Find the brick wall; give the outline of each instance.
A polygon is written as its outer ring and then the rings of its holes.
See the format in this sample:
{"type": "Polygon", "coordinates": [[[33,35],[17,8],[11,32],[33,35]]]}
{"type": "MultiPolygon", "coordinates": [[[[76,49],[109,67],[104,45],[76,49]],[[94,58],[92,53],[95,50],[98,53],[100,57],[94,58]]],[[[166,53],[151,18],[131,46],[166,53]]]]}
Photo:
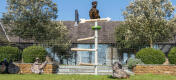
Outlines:
{"type": "Polygon", "coordinates": [[[176,65],[136,65],[138,66],[134,67],[133,72],[136,74],[143,74],[147,73],[160,74],[165,74],[176,75],[176,65]]]}
{"type": "MultiPolygon", "coordinates": [[[[20,72],[18,73],[25,74],[31,74],[32,73],[31,70],[32,63],[16,63],[14,64],[20,68],[20,72]]],[[[47,64],[45,68],[44,69],[44,74],[49,74],[56,73],[57,68],[58,67],[53,64],[47,64]]]]}

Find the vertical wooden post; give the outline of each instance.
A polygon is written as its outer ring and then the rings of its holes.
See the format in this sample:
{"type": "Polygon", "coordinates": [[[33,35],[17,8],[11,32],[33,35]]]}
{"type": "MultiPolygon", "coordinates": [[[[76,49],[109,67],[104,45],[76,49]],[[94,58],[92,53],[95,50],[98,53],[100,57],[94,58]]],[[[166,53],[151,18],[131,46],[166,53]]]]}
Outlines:
{"type": "MultiPolygon", "coordinates": [[[[95,29],[95,75],[99,74],[98,73],[98,67],[97,69],[98,61],[98,31],[99,30],[95,29]]],[[[95,25],[95,27],[98,26],[98,22],[96,20],[95,25]]]]}

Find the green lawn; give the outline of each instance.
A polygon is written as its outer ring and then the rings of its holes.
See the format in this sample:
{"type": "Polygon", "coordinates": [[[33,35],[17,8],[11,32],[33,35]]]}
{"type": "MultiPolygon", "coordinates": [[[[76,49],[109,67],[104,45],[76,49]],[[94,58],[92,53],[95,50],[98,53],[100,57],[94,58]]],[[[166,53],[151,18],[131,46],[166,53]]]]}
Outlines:
{"type": "MultiPolygon", "coordinates": [[[[120,79],[112,79],[111,76],[103,76],[87,75],[55,75],[57,74],[53,75],[37,75],[33,74],[27,75],[22,75],[6,74],[0,74],[0,80],[122,80],[120,79]]],[[[176,76],[164,75],[156,75],[150,74],[146,74],[144,75],[140,75],[132,76],[128,79],[121,79],[124,80],[176,80],[176,76]]]]}

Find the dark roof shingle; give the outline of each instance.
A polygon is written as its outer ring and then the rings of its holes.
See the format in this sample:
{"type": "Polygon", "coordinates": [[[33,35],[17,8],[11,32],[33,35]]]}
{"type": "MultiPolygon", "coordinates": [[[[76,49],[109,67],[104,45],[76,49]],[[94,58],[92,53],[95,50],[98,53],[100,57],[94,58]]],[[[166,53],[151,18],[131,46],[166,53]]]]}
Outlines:
{"type": "MultiPolygon", "coordinates": [[[[90,37],[94,36],[94,32],[95,34],[94,30],[91,29],[92,26],[94,26],[94,22],[91,22],[81,23],[77,26],[74,26],[75,22],[73,21],[65,21],[63,22],[65,26],[66,25],[69,31],[69,36],[71,39],[72,43],[90,43],[94,43],[94,40],[90,40],[80,41],[78,42],[77,39],[90,37]]],[[[111,21],[109,22],[98,22],[98,25],[103,27],[102,28],[102,29],[98,31],[98,37],[99,35],[98,39],[99,37],[98,42],[101,43],[115,43],[115,27],[121,23],[118,21],[111,21]]]]}
{"type": "MultiPolygon", "coordinates": [[[[64,25],[68,27],[67,28],[69,31],[69,35],[68,35],[70,38],[72,42],[73,43],[94,43],[94,40],[90,40],[80,41],[78,42],[77,39],[90,37],[94,36],[95,31],[90,28],[93,26],[94,26],[94,22],[79,23],[79,25],[78,26],[74,26],[75,22],[73,21],[63,21],[64,25]]],[[[98,37],[99,35],[98,39],[99,37],[98,42],[101,43],[115,43],[115,37],[114,32],[116,31],[114,31],[116,26],[120,24],[120,21],[110,21],[108,22],[98,22],[98,25],[103,27],[102,28],[102,29],[98,31],[98,37]]],[[[13,36],[9,35],[9,38],[11,42],[28,42],[30,43],[35,41],[32,40],[25,40],[16,36],[13,36]]],[[[2,32],[1,30],[0,32],[2,32]]]]}

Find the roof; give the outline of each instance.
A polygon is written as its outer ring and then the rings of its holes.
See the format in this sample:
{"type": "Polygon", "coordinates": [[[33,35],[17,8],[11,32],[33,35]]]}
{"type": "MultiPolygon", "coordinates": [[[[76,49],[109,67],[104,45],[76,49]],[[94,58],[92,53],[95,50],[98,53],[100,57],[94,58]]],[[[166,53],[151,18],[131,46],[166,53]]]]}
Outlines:
{"type": "MultiPolygon", "coordinates": [[[[2,28],[0,24],[0,34],[1,32],[0,36],[0,38],[2,34],[4,41],[5,39],[7,43],[7,40],[9,42],[13,42],[11,43],[15,42],[13,43],[19,42],[28,43],[32,43],[35,41],[33,40],[27,40],[23,39],[18,36],[12,35],[7,32],[8,31],[12,30],[11,29],[8,25],[2,23],[1,19],[0,22],[4,28],[7,33],[7,35],[5,35],[5,33],[2,28]],[[8,36],[9,39],[7,39],[8,36]]],[[[1,42],[1,37],[0,40],[1,42]]]]}
{"type": "MultiPolygon", "coordinates": [[[[74,26],[75,22],[73,21],[64,21],[64,23],[63,21],[64,25],[66,25],[69,31],[69,36],[71,39],[72,43],[90,43],[94,43],[94,40],[90,40],[80,41],[78,42],[77,39],[90,37],[94,36],[95,31],[90,28],[96,24],[93,22],[80,23],[78,26],[74,26]]],[[[103,27],[102,28],[102,29],[98,31],[98,43],[108,43],[106,44],[111,43],[115,43],[115,27],[120,24],[120,21],[110,21],[108,22],[98,22],[98,25],[103,27]]]]}
{"type": "Polygon", "coordinates": [[[7,39],[3,30],[1,24],[0,27],[0,42],[6,42],[7,40],[7,39]]]}
{"type": "MultiPolygon", "coordinates": [[[[92,26],[94,26],[94,22],[91,22],[81,23],[77,26],[74,26],[75,22],[73,21],[63,21],[64,25],[67,26],[68,32],[69,30],[69,35],[68,35],[70,38],[72,43],[85,43],[85,44],[88,43],[94,43],[94,40],[79,41],[79,42],[77,40],[77,39],[90,37],[94,36],[94,32],[95,34],[94,30],[91,29],[92,26]]],[[[116,31],[114,31],[116,26],[120,24],[120,21],[111,21],[107,22],[98,22],[98,25],[103,27],[101,28],[103,29],[99,30],[98,35],[99,36],[98,39],[99,37],[98,42],[101,43],[115,43],[115,37],[114,32],[116,31]]],[[[26,43],[30,42],[29,43],[33,42],[33,40],[25,40],[21,38],[20,38],[17,36],[13,36],[9,35],[9,38],[11,42],[28,42],[26,43]]],[[[2,32],[0,28],[0,33],[2,32]]]]}

